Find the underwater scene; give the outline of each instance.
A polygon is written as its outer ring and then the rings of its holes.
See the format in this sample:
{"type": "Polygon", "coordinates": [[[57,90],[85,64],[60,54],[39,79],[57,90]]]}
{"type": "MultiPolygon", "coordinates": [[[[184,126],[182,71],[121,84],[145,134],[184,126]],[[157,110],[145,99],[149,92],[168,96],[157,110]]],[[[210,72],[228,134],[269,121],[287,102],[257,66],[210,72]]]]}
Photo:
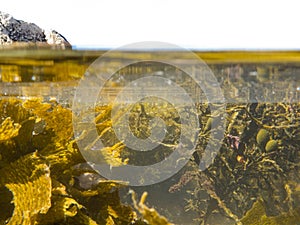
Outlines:
{"type": "Polygon", "coordinates": [[[79,50],[23,49],[8,49],[0,52],[0,224],[19,225],[68,225],[172,225],[300,225],[300,53],[293,51],[254,51],[194,52],[193,57],[179,52],[139,51],[115,52],[108,54],[104,51],[79,50]],[[194,56],[200,57],[196,63],[194,56]]]}

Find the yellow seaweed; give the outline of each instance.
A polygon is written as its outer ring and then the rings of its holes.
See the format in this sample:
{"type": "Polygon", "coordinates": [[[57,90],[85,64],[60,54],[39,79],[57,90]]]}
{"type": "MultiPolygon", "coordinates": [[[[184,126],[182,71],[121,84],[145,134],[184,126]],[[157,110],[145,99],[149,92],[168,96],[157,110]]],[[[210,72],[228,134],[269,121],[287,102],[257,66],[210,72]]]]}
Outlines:
{"type": "Polygon", "coordinates": [[[150,225],[175,225],[172,223],[168,222],[168,221],[165,217],[160,215],[154,208],[150,208],[145,205],[145,203],[148,193],[146,192],[143,193],[139,203],[138,204],[136,200],[136,196],[135,192],[131,190],[132,198],[132,200],[134,204],[135,209],[142,215],[144,221],[145,221],[150,225]]]}
{"type": "Polygon", "coordinates": [[[74,195],[72,199],[71,197],[72,193],[62,184],[56,180],[52,178],[52,190],[51,207],[46,214],[39,214],[35,223],[37,225],[57,224],[88,225],[95,225],[99,224],[87,215],[80,211],[85,208],[75,200],[74,195]]]}
{"type": "Polygon", "coordinates": [[[121,157],[121,153],[125,146],[123,143],[120,142],[111,147],[106,147],[101,150],[101,152],[103,155],[105,160],[109,165],[117,167],[118,166],[125,165],[128,163],[128,159],[123,160],[121,157]]]}
{"type": "Polygon", "coordinates": [[[111,204],[107,206],[107,213],[108,215],[105,222],[106,222],[106,225],[121,224],[133,224],[133,222],[137,219],[137,215],[136,214],[132,209],[131,207],[126,205],[122,205],[119,201],[116,201],[117,204],[111,204]]]}
{"type": "Polygon", "coordinates": [[[33,114],[37,117],[36,119],[37,121],[41,119],[45,121],[47,129],[54,131],[55,135],[56,135],[55,139],[55,143],[58,145],[64,144],[69,140],[70,140],[73,134],[72,118],[72,114],[71,110],[62,107],[61,105],[57,104],[42,103],[41,99],[37,98],[32,98],[27,100],[23,103],[23,107],[28,110],[31,110],[33,114]]]}
{"type": "Polygon", "coordinates": [[[80,211],[79,210],[75,217],[70,217],[68,220],[69,224],[76,225],[98,225],[98,223],[94,220],[80,211]]]}
{"type": "Polygon", "coordinates": [[[17,123],[21,124],[22,122],[30,117],[30,114],[27,109],[26,109],[22,106],[22,102],[21,100],[16,98],[2,99],[0,97],[0,113],[1,117],[0,120],[2,123],[2,119],[10,117],[15,123],[17,123]]]}
{"type": "Polygon", "coordinates": [[[82,157],[79,150],[76,145],[75,141],[74,140],[67,143],[66,142],[66,146],[62,146],[56,145],[53,143],[49,144],[47,147],[40,151],[40,154],[44,156],[47,160],[49,163],[51,167],[51,171],[54,173],[53,176],[60,176],[62,172],[71,168],[72,166],[85,161],[82,157]]]}
{"type": "Polygon", "coordinates": [[[57,195],[59,196],[53,196],[52,199],[52,205],[50,209],[48,210],[47,214],[40,216],[38,220],[37,221],[38,224],[51,224],[66,221],[68,217],[74,217],[78,212],[82,206],[73,199],[68,197],[57,195]]]}
{"type": "Polygon", "coordinates": [[[14,209],[13,214],[7,223],[10,225],[22,224],[23,225],[31,225],[39,213],[46,213],[51,205],[51,184],[50,171],[48,166],[45,161],[38,156],[36,152],[25,156],[6,167],[2,168],[0,171],[1,176],[0,181],[0,186],[4,185],[11,191],[13,195],[13,199],[14,209]]]}
{"type": "MultiPolygon", "coordinates": [[[[112,125],[113,125],[112,120],[110,114],[112,109],[112,105],[107,105],[103,106],[98,106],[94,109],[97,114],[94,120],[97,130],[98,136],[93,138],[94,140],[90,142],[90,127],[82,127],[83,133],[82,131],[83,136],[79,139],[87,139],[88,143],[84,150],[85,158],[93,159],[93,162],[105,162],[111,166],[115,167],[128,164],[128,158],[122,157],[122,152],[126,146],[120,141],[115,137],[112,125]],[[99,141],[104,143],[104,147],[97,149],[91,150],[99,141]]],[[[116,119],[120,117],[120,112],[116,116],[115,114],[116,119]]],[[[87,114],[94,113],[89,111],[88,110],[87,114]]],[[[81,117],[85,117],[84,113],[81,117]]]]}
{"type": "Polygon", "coordinates": [[[0,125],[0,142],[2,141],[6,141],[12,138],[17,136],[21,127],[21,125],[17,123],[13,123],[15,122],[9,117],[7,117],[0,125]]]}
{"type": "MultiPolygon", "coordinates": [[[[72,177],[71,169],[73,165],[80,163],[85,162],[77,146],[76,141],[72,139],[73,134],[72,125],[72,114],[70,110],[63,107],[56,102],[44,103],[38,98],[32,98],[24,101],[22,105],[20,100],[5,102],[5,106],[9,114],[5,114],[6,117],[1,124],[3,140],[9,140],[11,143],[5,153],[12,154],[15,146],[22,146],[22,151],[18,150],[19,154],[10,156],[6,155],[2,163],[0,185],[5,187],[12,193],[14,206],[14,211],[8,220],[7,214],[3,214],[6,218],[9,224],[34,224],[38,225],[43,224],[79,224],[95,225],[104,221],[110,221],[114,224],[126,224],[133,223],[137,216],[130,206],[122,205],[119,199],[118,193],[118,189],[126,185],[126,183],[116,181],[104,180],[100,180],[97,185],[95,190],[80,190],[70,186],[70,181],[72,177]],[[98,212],[100,216],[97,221],[87,215],[82,211],[83,206],[78,203],[78,199],[88,199],[90,198],[101,199],[103,206],[98,212]],[[12,118],[16,118],[24,127],[15,122],[12,118]],[[37,147],[36,151],[32,153],[35,145],[37,147]],[[35,131],[35,129],[40,129],[41,133],[35,131]],[[17,132],[22,128],[22,132],[17,132]],[[15,117],[8,117],[11,115],[15,117]],[[23,165],[18,167],[19,164],[23,165]]],[[[120,154],[124,147],[123,143],[119,142],[109,147],[100,149],[102,157],[113,166],[124,164],[126,161],[122,160],[120,154]]],[[[111,124],[106,124],[103,129],[110,129],[111,124]]]]}

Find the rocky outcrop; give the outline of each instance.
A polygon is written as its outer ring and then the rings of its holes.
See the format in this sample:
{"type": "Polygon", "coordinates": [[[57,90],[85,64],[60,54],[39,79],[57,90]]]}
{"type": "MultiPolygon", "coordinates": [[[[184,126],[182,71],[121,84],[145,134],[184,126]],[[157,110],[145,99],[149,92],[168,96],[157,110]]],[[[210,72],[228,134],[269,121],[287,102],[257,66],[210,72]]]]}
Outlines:
{"type": "Polygon", "coordinates": [[[39,27],[35,24],[22,21],[23,20],[18,20],[14,18],[10,15],[6,13],[0,12],[0,46],[9,46],[15,44],[21,44],[21,46],[34,43],[43,46],[48,46],[54,48],[64,49],[67,48],[71,48],[70,43],[60,34],[54,30],[46,31],[39,27]]]}

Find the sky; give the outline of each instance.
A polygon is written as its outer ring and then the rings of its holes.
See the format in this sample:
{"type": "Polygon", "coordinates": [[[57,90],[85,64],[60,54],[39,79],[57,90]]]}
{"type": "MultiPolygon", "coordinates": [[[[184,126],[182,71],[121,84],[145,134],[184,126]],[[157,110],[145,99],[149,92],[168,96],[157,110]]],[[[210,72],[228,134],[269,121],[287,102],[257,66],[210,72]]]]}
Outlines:
{"type": "Polygon", "coordinates": [[[197,0],[91,0],[80,1],[60,0],[40,1],[36,0],[2,0],[0,10],[10,14],[15,18],[34,23],[44,29],[54,29],[61,33],[74,46],[78,48],[114,48],[135,42],[146,41],[159,41],[166,42],[192,49],[300,49],[300,15],[297,1],[288,0],[282,1],[250,0],[209,0],[205,1],[197,0]]]}

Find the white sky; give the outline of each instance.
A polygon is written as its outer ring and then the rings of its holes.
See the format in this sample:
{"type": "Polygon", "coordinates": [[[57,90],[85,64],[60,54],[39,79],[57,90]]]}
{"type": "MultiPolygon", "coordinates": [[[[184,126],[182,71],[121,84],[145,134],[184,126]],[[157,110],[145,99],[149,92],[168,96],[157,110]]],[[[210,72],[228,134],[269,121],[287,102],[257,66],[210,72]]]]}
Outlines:
{"type": "Polygon", "coordinates": [[[28,22],[32,22],[45,29],[53,28],[66,37],[72,45],[80,47],[94,47],[103,48],[117,47],[139,41],[160,41],[167,42],[190,48],[215,49],[226,48],[251,49],[273,48],[280,49],[284,48],[295,49],[300,49],[300,10],[296,0],[275,1],[261,0],[208,0],[204,1],[198,0],[148,0],[87,0],[83,1],[59,0],[50,0],[46,1],[36,0],[2,0],[0,4],[0,10],[9,13],[14,17],[28,22]]]}

